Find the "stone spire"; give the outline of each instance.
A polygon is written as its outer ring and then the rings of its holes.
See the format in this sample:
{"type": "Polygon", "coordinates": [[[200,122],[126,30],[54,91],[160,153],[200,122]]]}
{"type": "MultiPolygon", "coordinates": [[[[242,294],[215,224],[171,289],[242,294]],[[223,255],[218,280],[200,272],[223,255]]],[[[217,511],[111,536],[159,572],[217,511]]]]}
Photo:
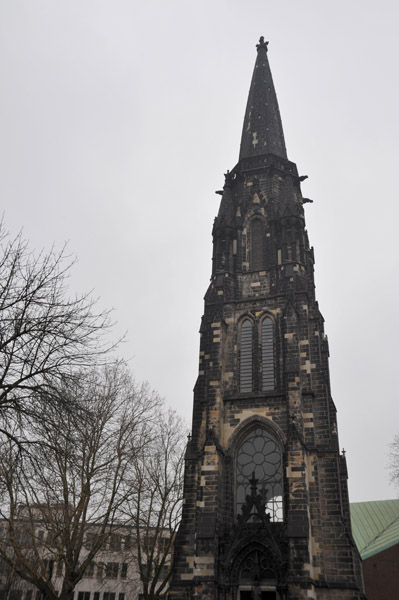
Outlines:
{"type": "Polygon", "coordinates": [[[240,151],[240,159],[267,154],[273,154],[286,159],[287,155],[281,119],[276,95],[267,56],[267,43],[261,36],[257,49],[257,57],[250,88],[244,121],[240,151]]]}

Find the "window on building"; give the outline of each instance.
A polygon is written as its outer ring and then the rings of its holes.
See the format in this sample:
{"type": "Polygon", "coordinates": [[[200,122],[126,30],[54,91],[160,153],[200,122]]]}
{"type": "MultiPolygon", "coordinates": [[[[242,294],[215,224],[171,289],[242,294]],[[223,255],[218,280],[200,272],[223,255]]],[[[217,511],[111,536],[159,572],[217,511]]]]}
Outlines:
{"type": "Polygon", "coordinates": [[[148,549],[148,552],[154,548],[161,552],[165,552],[169,545],[169,537],[164,537],[157,535],[159,536],[146,536],[143,538],[143,542],[144,547],[148,549]]]}
{"type": "Polygon", "coordinates": [[[120,577],[123,579],[127,578],[128,565],[127,563],[123,563],[122,562],[121,567],[120,577]]]}
{"type": "Polygon", "coordinates": [[[78,594],[78,600],[90,600],[90,592],[88,591],[79,591],[78,594]]]}
{"type": "Polygon", "coordinates": [[[0,575],[8,575],[11,573],[12,569],[10,565],[2,558],[0,558],[0,575]]]}
{"type": "Polygon", "coordinates": [[[110,578],[116,578],[118,577],[119,563],[117,562],[108,562],[106,565],[105,573],[105,577],[110,578]]]}
{"type": "Polygon", "coordinates": [[[266,317],[262,322],[261,331],[262,357],[262,376],[261,378],[263,391],[271,391],[275,389],[274,360],[274,328],[272,319],[270,317],[266,317]]]}
{"type": "Polygon", "coordinates": [[[103,563],[98,563],[97,566],[97,577],[98,579],[102,579],[103,575],[103,563]]]}
{"type": "Polygon", "coordinates": [[[94,571],[95,565],[94,561],[90,561],[86,567],[85,572],[85,577],[92,578],[90,577],[94,577],[94,571]]]}
{"type": "MultiPolygon", "coordinates": [[[[16,536],[18,540],[19,545],[22,547],[28,548],[32,547],[33,543],[32,532],[29,528],[19,526],[16,532],[16,536]]],[[[44,532],[45,531],[41,530],[42,531],[40,541],[42,541],[43,540],[44,532]]]]}
{"type": "Polygon", "coordinates": [[[121,538],[120,534],[111,534],[110,539],[109,546],[110,550],[115,551],[120,551],[121,549],[121,538]]]}
{"type": "Polygon", "coordinates": [[[44,559],[43,560],[43,565],[42,572],[49,580],[52,578],[54,570],[54,560],[44,559]]]}
{"type": "Polygon", "coordinates": [[[125,593],[119,593],[118,598],[118,600],[125,600],[125,593]]]}
{"type": "Polygon", "coordinates": [[[94,592],[93,595],[93,600],[99,600],[100,598],[100,592],[94,592]]]}
{"type": "Polygon", "coordinates": [[[253,324],[249,319],[245,319],[241,327],[240,352],[240,391],[243,392],[252,391],[253,387],[253,333],[253,324]]]}
{"type": "Polygon", "coordinates": [[[63,572],[63,560],[59,560],[57,563],[56,571],[56,575],[57,577],[61,577],[63,572]]]}
{"type": "Polygon", "coordinates": [[[44,540],[45,534],[44,530],[38,530],[37,535],[37,539],[39,543],[43,542],[44,540]]]}
{"type": "Polygon", "coordinates": [[[266,513],[269,513],[272,522],[283,521],[282,457],[279,444],[273,435],[261,427],[254,427],[241,440],[237,449],[236,460],[236,506],[237,514],[241,513],[246,501],[246,496],[250,494],[250,480],[253,474],[257,480],[257,489],[266,505],[266,513]]]}
{"type": "Polygon", "coordinates": [[[126,550],[130,550],[131,548],[131,535],[127,535],[125,536],[124,537],[124,549],[126,550]]]}
{"type": "Polygon", "coordinates": [[[146,550],[147,552],[153,548],[155,543],[155,539],[154,536],[150,535],[147,535],[143,536],[143,546],[146,550]]]}
{"type": "Polygon", "coordinates": [[[251,224],[250,231],[251,246],[250,253],[250,267],[252,271],[262,270],[264,267],[264,261],[263,257],[264,253],[263,249],[264,243],[264,235],[263,224],[259,219],[255,219],[251,224]]]}
{"type": "Polygon", "coordinates": [[[103,600],[115,600],[115,598],[116,594],[113,592],[104,592],[103,596],[103,600]]]}
{"type": "Polygon", "coordinates": [[[97,534],[93,532],[90,532],[86,534],[85,547],[87,549],[92,549],[98,538],[98,536],[97,534]]]}
{"type": "Polygon", "coordinates": [[[160,537],[159,540],[159,547],[160,551],[164,553],[167,552],[169,545],[170,539],[167,537],[160,537]]]}

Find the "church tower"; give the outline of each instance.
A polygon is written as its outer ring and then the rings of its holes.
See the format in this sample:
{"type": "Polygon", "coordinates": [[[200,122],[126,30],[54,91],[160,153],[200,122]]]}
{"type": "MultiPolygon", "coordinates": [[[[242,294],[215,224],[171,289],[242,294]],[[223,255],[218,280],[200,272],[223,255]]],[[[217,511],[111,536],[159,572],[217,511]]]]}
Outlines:
{"type": "Polygon", "coordinates": [[[303,599],[355,600],[364,599],[360,560],[351,532],[345,459],[339,449],[335,406],[331,397],[328,361],[328,344],[322,316],[315,297],[313,249],[309,245],[302,206],[309,200],[303,199],[296,165],[288,160],[277,99],[268,62],[267,44],[262,37],[257,47],[257,55],[245,116],[238,164],[226,176],[219,211],[213,226],[213,258],[211,282],[205,296],[205,307],[200,330],[201,337],[198,379],[195,386],[192,432],[187,448],[183,516],[175,544],[174,571],[170,594],[170,600],[284,600],[303,599]]]}

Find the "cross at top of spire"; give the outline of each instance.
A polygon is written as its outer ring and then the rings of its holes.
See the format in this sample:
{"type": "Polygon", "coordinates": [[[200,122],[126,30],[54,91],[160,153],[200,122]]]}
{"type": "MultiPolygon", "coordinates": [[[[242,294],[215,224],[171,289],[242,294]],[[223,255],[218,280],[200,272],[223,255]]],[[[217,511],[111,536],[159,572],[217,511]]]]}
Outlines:
{"type": "Polygon", "coordinates": [[[249,93],[243,128],[240,151],[240,159],[271,153],[283,158],[287,158],[284,136],[278,104],[267,56],[268,44],[262,35],[257,46],[257,56],[249,93]]]}

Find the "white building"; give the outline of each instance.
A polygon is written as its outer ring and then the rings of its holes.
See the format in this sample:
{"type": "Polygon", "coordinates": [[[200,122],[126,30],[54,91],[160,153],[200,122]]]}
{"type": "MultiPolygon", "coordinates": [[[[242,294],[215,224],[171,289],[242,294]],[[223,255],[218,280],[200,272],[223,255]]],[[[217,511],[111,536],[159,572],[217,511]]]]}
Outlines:
{"type": "MultiPolygon", "coordinates": [[[[73,600],[140,600],[142,588],[137,565],[135,537],[132,528],[119,526],[118,530],[108,535],[106,541],[101,549],[87,567],[84,576],[75,587],[73,600]]],[[[17,575],[4,559],[0,558],[0,600],[42,600],[43,595],[37,588],[17,575]]],[[[56,590],[60,591],[62,587],[64,567],[62,560],[57,560],[56,553],[52,551],[52,543],[44,526],[39,522],[35,534],[35,544],[41,544],[41,564],[37,567],[46,572],[56,590]]],[[[82,561],[92,547],[100,526],[96,525],[86,534],[80,561],[82,561]]],[[[3,521],[3,526],[0,522],[0,543],[7,544],[7,523],[3,521]]],[[[159,545],[159,552],[164,552],[169,538],[166,531],[159,545]]],[[[171,556],[167,556],[166,564],[161,570],[161,579],[167,576],[171,556]]],[[[150,535],[148,542],[150,547],[152,543],[150,535]]]]}

